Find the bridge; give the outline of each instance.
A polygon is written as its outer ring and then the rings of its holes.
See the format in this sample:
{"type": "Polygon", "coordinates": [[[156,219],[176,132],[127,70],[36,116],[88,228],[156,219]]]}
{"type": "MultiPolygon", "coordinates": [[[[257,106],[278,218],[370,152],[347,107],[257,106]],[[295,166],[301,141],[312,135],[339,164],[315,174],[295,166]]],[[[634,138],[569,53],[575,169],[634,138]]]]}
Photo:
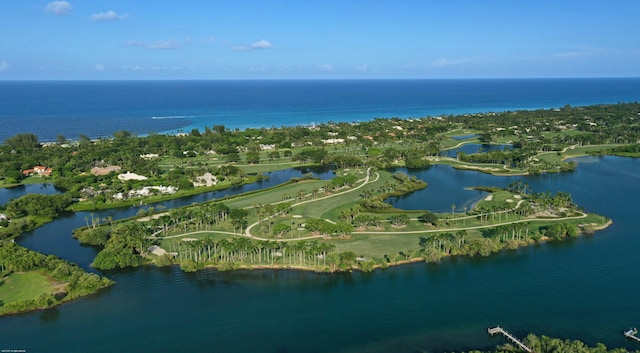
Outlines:
{"type": "Polygon", "coordinates": [[[493,328],[488,328],[488,333],[492,335],[498,333],[502,334],[515,344],[520,348],[529,353],[535,353],[532,349],[528,347],[518,339],[505,330],[499,326],[497,326],[493,328]]]}

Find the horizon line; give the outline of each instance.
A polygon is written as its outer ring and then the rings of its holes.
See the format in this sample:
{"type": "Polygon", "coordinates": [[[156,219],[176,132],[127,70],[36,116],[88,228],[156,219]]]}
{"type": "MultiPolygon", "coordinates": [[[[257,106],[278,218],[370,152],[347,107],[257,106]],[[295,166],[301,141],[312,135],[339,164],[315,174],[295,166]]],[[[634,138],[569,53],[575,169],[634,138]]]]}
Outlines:
{"type": "Polygon", "coordinates": [[[550,76],[548,77],[493,77],[445,78],[137,78],[133,79],[119,78],[112,79],[92,78],[56,79],[0,79],[0,82],[81,82],[119,82],[127,82],[180,81],[278,81],[451,81],[474,80],[480,81],[483,80],[556,80],[605,79],[640,79],[640,76],[587,76],[565,77],[550,76]]]}

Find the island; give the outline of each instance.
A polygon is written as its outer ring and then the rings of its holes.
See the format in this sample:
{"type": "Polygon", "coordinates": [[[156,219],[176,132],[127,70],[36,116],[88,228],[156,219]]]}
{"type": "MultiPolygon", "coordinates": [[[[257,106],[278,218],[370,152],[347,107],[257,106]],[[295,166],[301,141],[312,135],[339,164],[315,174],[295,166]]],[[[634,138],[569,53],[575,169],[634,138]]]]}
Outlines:
{"type": "Polygon", "coordinates": [[[412,172],[440,164],[496,175],[514,175],[571,172],[578,166],[567,158],[590,154],[612,154],[635,157],[640,152],[639,103],[620,104],[403,119],[389,118],[356,123],[331,123],[309,126],[231,130],[222,125],[175,135],[150,134],[139,138],[124,130],[94,141],[84,137],[71,141],[60,135],[56,141],[41,143],[33,133],[18,134],[0,144],[0,186],[5,187],[35,183],[51,183],[58,192],[51,195],[27,194],[0,206],[0,251],[11,256],[0,256],[3,288],[12,288],[11,295],[3,294],[0,315],[47,307],[93,292],[112,284],[107,278],[88,273],[70,263],[20,247],[12,241],[25,232],[53,221],[66,212],[90,212],[84,226],[75,230],[73,237],[100,250],[92,265],[108,274],[111,269],[149,265],[163,266],[176,265],[189,272],[211,266],[223,271],[241,268],[285,268],[325,272],[358,270],[367,271],[416,261],[439,262],[444,256],[487,256],[501,250],[593,233],[611,224],[611,220],[581,209],[568,193],[533,190],[524,182],[514,182],[503,188],[479,185],[474,187],[484,194],[474,205],[460,209],[452,203],[450,212],[396,209],[387,201],[391,197],[407,195],[428,187],[429,180],[418,179],[412,172]],[[307,172],[277,184],[170,209],[160,203],[209,192],[268,182],[270,172],[298,168],[324,167],[333,174],[326,179],[307,172]],[[136,216],[124,219],[100,217],[100,209],[136,207],[136,216]]]}

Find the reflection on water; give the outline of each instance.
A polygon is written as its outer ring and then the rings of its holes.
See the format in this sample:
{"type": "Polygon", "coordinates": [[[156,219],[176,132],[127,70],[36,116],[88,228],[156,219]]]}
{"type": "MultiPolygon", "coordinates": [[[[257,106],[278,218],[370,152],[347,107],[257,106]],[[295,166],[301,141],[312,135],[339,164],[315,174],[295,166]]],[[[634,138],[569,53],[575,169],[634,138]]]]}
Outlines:
{"type": "MultiPolygon", "coordinates": [[[[587,210],[607,215],[615,219],[612,227],[596,234],[567,242],[541,244],[484,258],[448,258],[438,265],[418,263],[369,273],[320,274],[301,271],[277,271],[267,270],[224,272],[210,270],[185,275],[176,267],[159,269],[151,267],[108,273],[117,285],[100,293],[62,306],[50,314],[39,312],[0,319],[2,346],[23,348],[33,352],[55,351],[82,352],[89,346],[93,352],[137,352],[141,350],[164,352],[174,351],[267,352],[445,352],[485,348],[506,342],[501,338],[488,336],[486,328],[499,324],[521,338],[528,333],[603,343],[610,347],[638,348],[635,344],[624,339],[620,331],[637,324],[640,312],[632,303],[639,289],[640,264],[637,260],[639,223],[635,206],[640,188],[633,175],[640,175],[640,163],[632,159],[605,157],[598,163],[581,163],[574,173],[528,177],[493,177],[481,173],[436,166],[419,175],[436,190],[435,180],[454,185],[450,195],[433,194],[428,202],[448,208],[454,196],[466,200],[464,187],[469,184],[504,185],[521,178],[536,191],[567,191],[587,210]]],[[[37,234],[44,241],[50,234],[37,234]]]]}
{"type": "Polygon", "coordinates": [[[481,144],[469,143],[456,148],[443,151],[441,154],[442,156],[447,157],[456,158],[458,152],[462,152],[466,154],[485,153],[485,152],[505,150],[511,148],[512,146],[508,144],[481,144]]]}
{"type": "MultiPolygon", "coordinates": [[[[95,257],[97,252],[94,248],[87,246],[79,246],[78,242],[71,237],[72,230],[87,225],[85,218],[90,219],[94,217],[105,218],[110,217],[115,220],[134,216],[141,209],[135,206],[101,211],[81,212],[63,215],[54,222],[45,225],[37,230],[23,234],[17,240],[20,244],[34,250],[49,254],[53,254],[78,264],[88,271],[96,271],[89,266],[95,257]]],[[[163,205],[166,209],[170,209],[207,201],[218,199],[237,194],[266,188],[283,183],[295,177],[299,178],[308,173],[312,173],[315,178],[328,179],[334,177],[330,169],[302,168],[293,168],[285,170],[267,173],[269,178],[259,182],[222,190],[195,195],[179,199],[166,201],[154,204],[153,206],[163,205]]],[[[22,192],[31,192],[35,187],[27,186],[22,192]]],[[[46,189],[55,191],[52,187],[46,189]]],[[[15,194],[17,198],[22,195],[15,194]]]]}
{"type": "Polygon", "coordinates": [[[28,193],[33,194],[54,194],[58,192],[53,185],[46,183],[41,184],[34,184],[22,185],[10,188],[0,188],[0,205],[5,205],[10,199],[16,199],[23,195],[28,193]]]}

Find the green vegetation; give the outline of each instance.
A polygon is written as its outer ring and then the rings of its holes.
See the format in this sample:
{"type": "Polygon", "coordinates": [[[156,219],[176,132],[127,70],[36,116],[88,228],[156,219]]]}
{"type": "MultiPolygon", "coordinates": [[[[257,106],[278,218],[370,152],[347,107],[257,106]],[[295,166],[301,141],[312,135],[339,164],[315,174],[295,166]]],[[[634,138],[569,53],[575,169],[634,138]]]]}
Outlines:
{"type": "Polygon", "coordinates": [[[3,303],[11,303],[23,300],[32,300],[43,295],[47,295],[52,294],[52,286],[47,276],[43,275],[36,271],[31,271],[29,272],[13,273],[0,279],[0,297],[3,303]]]}
{"type": "MultiPolygon", "coordinates": [[[[437,163],[494,174],[527,174],[573,171],[577,165],[564,159],[585,154],[611,154],[640,157],[640,121],[636,121],[640,103],[632,103],[556,109],[448,116],[443,118],[381,119],[358,123],[329,123],[311,127],[291,127],[231,130],[221,125],[179,136],[151,135],[139,138],[126,131],[115,132],[112,137],[92,141],[85,137],[69,142],[63,136],[54,143],[40,144],[34,134],[18,134],[0,144],[0,187],[39,182],[52,182],[62,195],[27,195],[0,206],[0,246],[10,246],[8,240],[57,218],[62,212],[144,205],[135,219],[119,220],[93,218],[73,234],[82,242],[103,248],[92,264],[97,268],[108,269],[136,266],[152,262],[159,266],[178,264],[187,272],[214,265],[221,269],[267,266],[304,268],[319,271],[359,269],[365,271],[409,261],[437,262],[446,255],[485,256],[503,249],[511,249],[543,240],[554,240],[595,232],[610,220],[582,212],[567,193],[532,192],[526,185],[514,184],[503,190],[487,189],[491,194],[472,209],[442,214],[394,209],[385,198],[407,194],[428,186],[426,182],[407,174],[388,171],[395,167],[426,168],[437,163]],[[320,181],[306,176],[275,187],[169,211],[149,204],[254,182],[268,177],[261,173],[299,166],[320,166],[332,168],[336,175],[331,181],[320,181]],[[472,154],[458,153],[455,158],[442,157],[443,151],[470,143],[508,144],[508,149],[472,154]]],[[[44,260],[28,268],[27,274],[54,277],[53,283],[66,283],[67,294],[62,300],[95,291],[108,281],[83,274],[56,277],[44,260]]],[[[51,305],[61,301],[54,294],[33,289],[36,298],[20,295],[28,304],[3,304],[14,311],[51,305]]],[[[6,272],[3,283],[21,283],[16,274],[6,272]]],[[[30,252],[15,252],[30,259],[30,252]]]]}
{"type": "Polygon", "coordinates": [[[31,310],[47,308],[81,296],[93,293],[100,289],[114,284],[109,279],[85,272],[76,265],[50,255],[49,256],[26,249],[10,241],[0,241],[0,315],[12,314],[31,310]]]}
{"type": "Polygon", "coordinates": [[[389,195],[401,195],[425,187],[425,183],[403,173],[360,169],[337,170],[337,177],[329,181],[302,180],[232,198],[223,202],[215,201],[149,215],[116,224],[92,225],[76,231],[75,235],[83,242],[104,247],[94,262],[94,266],[104,269],[135,266],[150,260],[161,266],[178,262],[185,271],[193,271],[208,266],[229,269],[249,267],[293,267],[324,271],[359,269],[365,271],[410,261],[438,262],[444,255],[487,256],[503,249],[512,249],[546,239],[556,240],[591,232],[607,223],[606,218],[581,212],[567,193],[531,193],[529,186],[521,182],[514,182],[505,189],[477,187],[492,193],[465,214],[434,214],[428,211],[406,211],[394,209],[382,200],[389,195]],[[157,246],[151,255],[148,250],[152,244],[157,246]],[[353,262],[346,254],[356,254],[353,262]]]}
{"type": "MultiPolygon", "coordinates": [[[[522,342],[528,347],[531,348],[534,352],[541,353],[559,353],[563,352],[580,353],[624,353],[639,352],[638,350],[630,351],[623,348],[616,348],[610,349],[599,343],[594,347],[590,347],[586,344],[577,340],[565,340],[543,336],[539,337],[529,333],[522,342]]],[[[509,343],[507,344],[501,345],[490,351],[471,350],[466,353],[497,353],[518,352],[522,351],[509,343]]]]}

